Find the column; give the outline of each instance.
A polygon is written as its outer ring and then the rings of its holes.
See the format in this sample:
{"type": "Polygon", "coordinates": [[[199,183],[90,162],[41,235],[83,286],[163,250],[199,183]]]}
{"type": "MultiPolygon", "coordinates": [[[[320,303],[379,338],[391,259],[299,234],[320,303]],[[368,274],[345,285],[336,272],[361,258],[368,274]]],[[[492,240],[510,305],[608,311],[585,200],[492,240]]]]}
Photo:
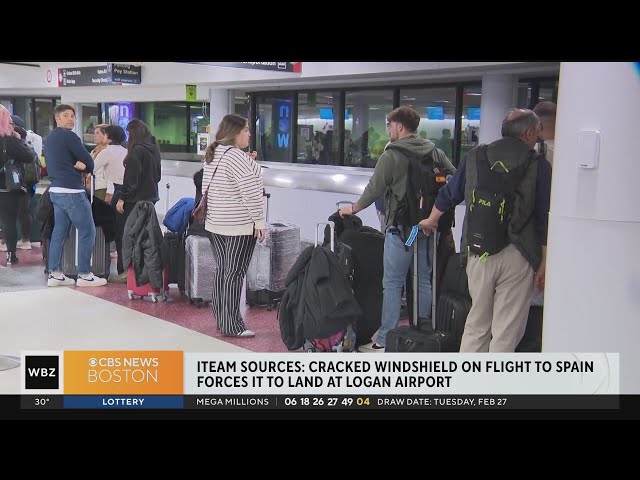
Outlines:
{"type": "Polygon", "coordinates": [[[638,345],[640,334],[640,207],[638,200],[638,181],[640,174],[637,115],[640,110],[640,69],[637,63],[561,63],[559,97],[556,121],[555,147],[549,228],[543,340],[543,352],[620,352],[620,392],[628,394],[640,394],[640,349],[638,345]]]}
{"type": "Polygon", "coordinates": [[[215,140],[215,135],[219,124],[224,116],[233,112],[233,106],[231,102],[233,101],[232,91],[227,89],[210,89],[209,93],[210,109],[211,141],[215,140]]]}
{"type": "Polygon", "coordinates": [[[482,80],[481,115],[481,120],[479,134],[479,143],[489,143],[502,138],[501,131],[502,122],[505,116],[511,109],[515,107],[514,94],[516,90],[516,83],[514,75],[496,74],[484,74],[482,80]]]}

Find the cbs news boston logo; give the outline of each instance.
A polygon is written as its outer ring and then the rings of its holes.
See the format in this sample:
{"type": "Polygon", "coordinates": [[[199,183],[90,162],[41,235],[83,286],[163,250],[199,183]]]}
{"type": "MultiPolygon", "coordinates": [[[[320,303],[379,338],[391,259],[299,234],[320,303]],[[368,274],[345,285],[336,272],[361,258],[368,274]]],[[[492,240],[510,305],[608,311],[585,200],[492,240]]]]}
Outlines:
{"type": "Polygon", "coordinates": [[[183,352],[179,351],[64,351],[64,393],[74,395],[151,394],[174,395],[183,393],[183,352]]]}

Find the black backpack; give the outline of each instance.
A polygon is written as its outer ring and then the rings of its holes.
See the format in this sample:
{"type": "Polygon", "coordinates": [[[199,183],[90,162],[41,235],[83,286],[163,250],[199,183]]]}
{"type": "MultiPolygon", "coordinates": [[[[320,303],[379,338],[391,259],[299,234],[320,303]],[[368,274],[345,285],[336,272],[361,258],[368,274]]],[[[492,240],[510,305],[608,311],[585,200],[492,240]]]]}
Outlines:
{"type": "MultiPolygon", "coordinates": [[[[406,150],[396,147],[392,143],[386,148],[402,151],[409,159],[405,197],[399,201],[394,224],[400,231],[402,240],[407,239],[413,226],[418,224],[422,220],[428,218],[434,205],[438,192],[446,183],[446,175],[435,167],[433,156],[435,149],[423,156],[413,155],[406,150]]],[[[455,215],[455,208],[451,208],[442,215],[439,221],[438,232],[447,232],[452,228],[455,215]]]]}
{"type": "MultiPolygon", "coordinates": [[[[491,165],[487,156],[487,145],[480,145],[477,149],[476,163],[477,167],[477,186],[473,189],[471,202],[468,206],[468,223],[467,227],[468,253],[473,253],[484,257],[497,254],[508,245],[508,229],[512,214],[514,205],[515,190],[523,179],[529,167],[539,156],[532,150],[526,162],[510,171],[501,160],[491,165]]],[[[519,231],[530,221],[531,217],[523,222],[519,231]]]]}

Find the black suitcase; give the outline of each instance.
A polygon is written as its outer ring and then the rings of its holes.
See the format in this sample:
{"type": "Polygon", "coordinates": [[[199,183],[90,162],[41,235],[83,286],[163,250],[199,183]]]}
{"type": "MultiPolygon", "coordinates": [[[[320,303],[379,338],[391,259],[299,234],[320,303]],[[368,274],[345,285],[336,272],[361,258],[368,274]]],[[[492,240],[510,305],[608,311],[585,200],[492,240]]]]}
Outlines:
{"type": "MultiPolygon", "coordinates": [[[[418,352],[426,353],[437,352],[457,352],[454,337],[443,331],[434,330],[432,326],[435,318],[437,318],[436,303],[437,261],[437,248],[434,231],[432,234],[433,244],[432,295],[432,313],[431,317],[432,325],[424,324],[417,326],[400,326],[388,332],[386,340],[385,352],[397,353],[418,352]]],[[[413,244],[413,291],[418,293],[417,252],[417,238],[413,244]]],[[[418,295],[414,294],[412,303],[413,307],[412,322],[417,323],[418,315],[418,295]]]]}
{"type": "Polygon", "coordinates": [[[542,342],[543,306],[531,306],[528,317],[525,333],[515,350],[517,352],[541,352],[542,342]]]}
{"type": "Polygon", "coordinates": [[[453,351],[459,351],[466,320],[471,307],[471,302],[469,298],[455,293],[442,293],[438,299],[436,319],[436,330],[445,332],[450,336],[455,348],[453,351]]]}
{"type": "Polygon", "coordinates": [[[173,284],[177,284],[180,292],[185,291],[185,242],[184,235],[177,233],[166,231],[163,237],[163,256],[165,256],[165,264],[168,264],[168,283],[173,284]]]}

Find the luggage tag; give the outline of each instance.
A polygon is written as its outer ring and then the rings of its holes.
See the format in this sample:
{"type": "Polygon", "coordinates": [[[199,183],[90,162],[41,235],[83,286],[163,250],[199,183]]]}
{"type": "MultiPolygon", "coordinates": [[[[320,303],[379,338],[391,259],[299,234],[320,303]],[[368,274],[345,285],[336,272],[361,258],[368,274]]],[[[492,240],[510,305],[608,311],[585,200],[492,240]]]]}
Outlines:
{"type": "Polygon", "coordinates": [[[405,243],[406,246],[411,247],[416,238],[419,231],[419,229],[418,225],[414,225],[416,226],[413,226],[410,234],[405,243]]]}

